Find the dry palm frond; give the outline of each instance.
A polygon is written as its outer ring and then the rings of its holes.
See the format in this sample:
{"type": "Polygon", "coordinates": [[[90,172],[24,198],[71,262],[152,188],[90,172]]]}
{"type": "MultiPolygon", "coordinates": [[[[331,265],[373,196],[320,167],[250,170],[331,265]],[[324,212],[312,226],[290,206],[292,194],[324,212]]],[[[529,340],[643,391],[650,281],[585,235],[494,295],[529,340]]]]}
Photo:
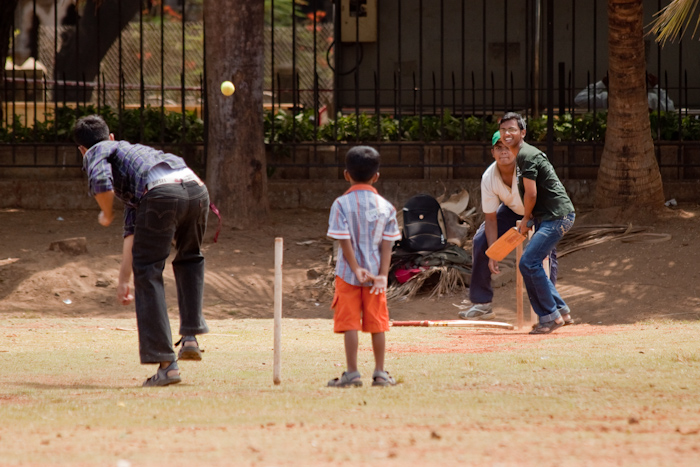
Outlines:
{"type": "Polygon", "coordinates": [[[438,282],[433,288],[429,297],[439,296],[459,291],[463,289],[466,285],[461,272],[457,269],[451,267],[441,266],[439,267],[432,267],[417,274],[403,284],[390,287],[387,291],[387,300],[394,300],[403,297],[410,299],[414,297],[423,287],[426,281],[435,274],[439,275],[438,282]]]}
{"type": "Polygon", "coordinates": [[[557,246],[557,257],[559,258],[575,251],[613,240],[620,240],[627,243],[655,243],[670,240],[671,236],[668,234],[659,234],[647,233],[648,228],[639,226],[606,224],[607,225],[589,225],[578,227],[573,227],[562,239],[557,246]]]}
{"type": "Polygon", "coordinates": [[[323,289],[330,288],[331,290],[334,288],[335,280],[335,268],[328,268],[325,272],[321,273],[316,281],[312,287],[317,288],[323,289]]]}
{"type": "MultiPolygon", "coordinates": [[[[662,46],[666,44],[667,40],[675,41],[684,35],[689,26],[694,15],[699,0],[674,0],[654,15],[656,17],[649,26],[651,28],[649,34],[657,34],[656,41],[662,44],[662,46]]],[[[700,24],[700,17],[698,17],[692,36],[694,38],[700,24]]]]}

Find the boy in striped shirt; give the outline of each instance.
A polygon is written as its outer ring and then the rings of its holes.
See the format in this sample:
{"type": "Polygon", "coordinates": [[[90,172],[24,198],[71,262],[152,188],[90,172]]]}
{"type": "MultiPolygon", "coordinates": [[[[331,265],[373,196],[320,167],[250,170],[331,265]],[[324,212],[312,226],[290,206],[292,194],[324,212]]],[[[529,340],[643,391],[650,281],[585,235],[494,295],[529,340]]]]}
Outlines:
{"type": "Polygon", "coordinates": [[[335,294],[331,306],[334,310],[334,332],[344,334],[347,369],[341,376],[328,382],[328,386],[335,387],[362,386],[361,376],[357,368],[358,330],[371,333],[375,365],[372,386],[387,386],[396,384],[395,380],[384,370],[385,332],[389,330],[389,319],[386,296],[387,280],[393,244],[401,238],[396,219],[396,210],[387,200],[380,196],[372,185],[379,179],[380,155],[375,149],[365,146],[357,146],[350,149],[346,155],[345,179],[352,185],[344,194],[335,200],[330,213],[328,236],[339,241],[340,247],[336,264],[335,294]]]}

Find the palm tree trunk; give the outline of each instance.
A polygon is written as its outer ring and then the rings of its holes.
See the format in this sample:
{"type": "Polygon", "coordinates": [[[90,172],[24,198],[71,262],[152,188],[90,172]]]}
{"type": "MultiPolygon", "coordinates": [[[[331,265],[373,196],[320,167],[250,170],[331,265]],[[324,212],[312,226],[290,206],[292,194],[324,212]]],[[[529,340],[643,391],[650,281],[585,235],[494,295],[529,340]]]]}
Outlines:
{"type": "Polygon", "coordinates": [[[643,33],[643,17],[642,0],[608,0],[609,42],[609,105],[605,143],[598,174],[595,207],[628,206],[662,207],[664,202],[663,186],[658,165],[655,157],[648,110],[646,83],[646,66],[643,33]]]}
{"type": "Polygon", "coordinates": [[[207,108],[208,120],[207,159],[207,183],[211,198],[230,224],[239,227],[247,227],[263,222],[269,213],[265,151],[263,129],[263,57],[264,5],[262,1],[239,0],[206,0],[204,4],[207,108]],[[220,91],[221,82],[231,80],[237,88],[232,96],[226,97],[220,91]]]}

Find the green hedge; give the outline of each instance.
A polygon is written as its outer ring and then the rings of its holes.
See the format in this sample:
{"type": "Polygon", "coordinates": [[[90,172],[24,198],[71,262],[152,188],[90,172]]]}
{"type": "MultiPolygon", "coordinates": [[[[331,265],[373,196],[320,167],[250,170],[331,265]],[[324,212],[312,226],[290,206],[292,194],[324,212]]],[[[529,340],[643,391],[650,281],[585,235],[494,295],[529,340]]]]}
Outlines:
{"type": "MultiPolygon", "coordinates": [[[[329,142],[470,141],[489,141],[498,124],[490,118],[456,117],[447,111],[441,116],[403,116],[399,119],[389,115],[340,115],[323,126],[316,126],[314,110],[305,110],[295,115],[285,111],[264,112],[265,144],[314,141],[329,142]]],[[[183,126],[182,114],[177,112],[161,112],[160,107],[122,110],[121,120],[116,110],[106,105],[98,110],[95,106],[89,105],[76,108],[60,107],[55,113],[47,114],[45,122],[38,122],[32,127],[24,126],[21,117],[15,115],[12,124],[0,128],[0,143],[33,143],[72,142],[71,129],[77,119],[84,115],[99,114],[103,116],[117,138],[134,142],[175,144],[182,143],[201,143],[204,139],[204,123],[192,112],[186,112],[183,126]]],[[[553,125],[555,141],[568,141],[587,142],[604,140],[607,122],[607,112],[567,115],[556,117],[553,125]]],[[[679,133],[679,115],[675,113],[654,113],[649,114],[653,138],[668,141],[677,141],[681,138],[686,141],[700,141],[700,119],[693,116],[682,117],[679,133]]],[[[546,141],[547,116],[528,120],[528,140],[546,141]]]]}
{"type": "MultiPolygon", "coordinates": [[[[312,109],[293,115],[282,110],[275,114],[269,113],[265,114],[265,140],[267,144],[305,141],[346,142],[447,141],[490,141],[491,136],[497,128],[497,123],[490,118],[482,119],[475,117],[456,117],[446,111],[443,116],[402,116],[400,120],[390,115],[339,115],[335,120],[316,128],[312,109]]],[[[607,111],[577,115],[566,114],[561,117],[557,116],[553,122],[554,140],[558,142],[574,141],[579,142],[604,141],[607,124],[607,111]]],[[[669,141],[679,141],[679,114],[671,112],[658,114],[654,112],[649,115],[653,138],[669,141]],[[660,129],[660,139],[657,133],[657,125],[660,129]]],[[[694,116],[686,116],[681,119],[680,133],[685,141],[700,141],[700,120],[694,116]]],[[[528,140],[545,141],[547,136],[547,116],[528,119],[528,140]]]]}
{"type": "Polygon", "coordinates": [[[76,120],[82,116],[98,114],[104,118],[117,139],[146,143],[191,143],[202,142],[204,138],[204,123],[192,112],[185,112],[185,130],[183,135],[183,121],[182,114],[177,112],[165,112],[163,116],[159,107],[147,107],[143,109],[123,109],[121,115],[121,126],[119,113],[109,106],[100,107],[99,111],[95,105],[75,107],[58,107],[55,113],[47,113],[44,122],[37,121],[33,127],[25,126],[20,116],[15,115],[12,124],[0,128],[0,143],[7,143],[68,143],[73,142],[72,129],[76,120]],[[141,128],[143,119],[143,130],[141,128]]]}

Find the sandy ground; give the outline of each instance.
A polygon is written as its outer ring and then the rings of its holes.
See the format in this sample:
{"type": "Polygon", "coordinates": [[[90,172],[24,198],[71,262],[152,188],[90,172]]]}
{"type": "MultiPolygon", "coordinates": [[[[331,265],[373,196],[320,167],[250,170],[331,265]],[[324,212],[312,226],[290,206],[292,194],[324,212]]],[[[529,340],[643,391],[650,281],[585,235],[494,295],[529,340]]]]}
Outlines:
{"type": "MultiPolygon", "coordinates": [[[[578,322],[593,325],[585,328],[631,323],[654,318],[700,319],[699,263],[700,255],[694,235],[700,228],[700,205],[683,205],[655,214],[614,210],[579,212],[576,224],[631,224],[648,227],[650,232],[671,234],[671,240],[658,243],[626,243],[616,240],[571,253],[560,260],[559,289],[578,322]]],[[[116,303],[115,290],[121,253],[121,227],[118,222],[106,229],[97,223],[97,211],[28,211],[0,210],[0,314],[16,317],[65,316],[134,317],[133,305],[123,306],[116,303]],[[76,255],[49,249],[50,243],[74,237],[86,237],[87,253],[76,255]]],[[[320,284],[316,274],[328,273],[332,244],[326,237],[327,211],[287,210],[273,211],[267,223],[256,230],[238,230],[224,222],[218,242],[212,242],[217,220],[211,215],[205,248],[207,265],[205,299],[205,314],[208,319],[235,318],[271,318],[273,313],[274,238],[284,237],[284,316],[295,318],[333,318],[329,308],[332,291],[320,284]]],[[[431,319],[457,319],[457,306],[467,297],[465,290],[455,294],[431,299],[424,295],[414,299],[390,303],[391,318],[395,320],[431,319]]],[[[515,285],[512,272],[496,290],[494,305],[498,321],[515,322],[515,285]]],[[[173,317],[178,316],[172,269],[168,263],[165,273],[168,302],[173,317]]]]}
{"type": "MultiPolygon", "coordinates": [[[[468,331],[455,327],[444,333],[445,341],[410,343],[388,336],[387,351],[390,359],[411,353],[435,353],[448,360],[451,355],[500,352],[518,346],[535,349],[579,335],[623,333],[633,327],[624,325],[654,320],[695,320],[700,319],[699,256],[695,234],[700,228],[700,205],[684,205],[655,214],[610,210],[579,213],[577,224],[632,224],[648,227],[650,232],[670,234],[670,240],[658,243],[626,243],[616,240],[577,251],[561,258],[559,289],[578,324],[545,336],[528,336],[527,329],[468,331]]],[[[389,433],[396,442],[372,457],[376,465],[427,465],[436,456],[445,465],[689,465],[687,460],[697,458],[697,423],[690,413],[656,406],[638,415],[613,418],[606,413],[595,415],[601,394],[596,391],[593,406],[580,422],[569,419],[548,423],[550,432],[570,433],[553,458],[551,450],[538,449],[538,431],[513,432],[512,420],[490,422],[488,430],[462,423],[422,427],[405,424],[389,433]],[[647,434],[649,440],[641,446],[623,436],[633,429],[647,434]],[[481,448],[470,464],[468,441],[481,448]],[[595,461],[590,461],[589,449],[595,451],[595,461]],[[611,438],[609,429],[622,434],[611,438]],[[499,440],[498,449],[492,452],[495,440],[499,440]]],[[[0,315],[6,323],[49,332],[57,325],[44,317],[90,317],[94,328],[114,317],[133,327],[134,307],[116,304],[115,289],[121,253],[121,226],[102,227],[97,224],[97,210],[68,212],[5,210],[0,212],[0,315]],[[88,252],[76,255],[49,248],[52,242],[84,236],[88,252]]],[[[229,318],[272,318],[273,312],[274,237],[284,237],[284,315],[300,325],[305,319],[326,318],[330,335],[332,313],[329,308],[332,291],[320,281],[328,271],[332,245],[326,238],[327,211],[274,211],[265,225],[254,231],[240,231],[224,223],[218,243],[211,241],[217,226],[213,217],[204,247],[207,260],[205,315],[215,329],[252,323],[229,318]]],[[[198,426],[206,451],[214,453],[225,444],[245,452],[246,465],[283,465],[262,455],[280,455],[279,446],[316,446],[315,442],[328,442],[327,460],[301,453],[306,465],[338,464],[335,446],[349,438],[359,446],[371,446],[381,428],[375,417],[368,427],[333,423],[317,428],[270,423],[246,429],[240,436],[218,433],[219,427],[198,426]]],[[[140,455],[155,448],[142,440],[152,435],[147,427],[90,429],[78,425],[57,430],[36,428],[27,437],[17,437],[11,426],[0,434],[6,449],[49,449],[67,465],[92,465],[66,455],[81,445],[115,453],[116,459],[140,455]]],[[[431,299],[425,295],[389,304],[393,320],[457,319],[457,307],[466,297],[466,291],[431,299]]],[[[494,304],[498,320],[515,323],[515,287],[512,270],[494,282],[505,283],[496,290],[494,304]]],[[[170,453],[172,441],[191,442],[194,436],[174,414],[173,427],[157,435],[172,458],[171,465],[187,465],[199,455],[186,452],[170,453]]],[[[80,394],[83,386],[58,378],[48,386],[42,381],[29,387],[80,394]]],[[[165,274],[171,318],[178,318],[172,269],[167,264],[165,274]]],[[[136,357],[118,365],[131,365],[129,384],[139,385],[136,357]]],[[[24,340],[13,327],[3,334],[9,346],[24,340]]],[[[336,348],[331,358],[338,361],[332,369],[342,366],[341,346],[336,348]]],[[[356,416],[355,409],[342,409],[332,417],[356,416]]],[[[105,397],[93,383],[83,387],[95,390],[97,402],[105,397]]],[[[464,394],[488,394],[490,384],[464,394]]],[[[200,380],[195,371],[208,366],[188,367],[192,380],[200,380]]],[[[271,390],[255,389],[257,397],[271,396],[271,390]]],[[[520,424],[527,424],[527,409],[520,416],[520,424]]],[[[49,465],[39,460],[22,465],[49,465]]],[[[360,350],[368,356],[369,347],[364,343],[360,350]]],[[[163,465],[159,460],[138,465],[163,465]]],[[[6,404],[15,396],[3,396],[6,404]]],[[[50,341],[60,346],[60,337],[50,341]]],[[[381,399],[382,393],[368,393],[381,399]]],[[[95,359],[109,358],[96,353],[95,359]]],[[[4,373],[10,382],[13,373],[4,373]]]]}

